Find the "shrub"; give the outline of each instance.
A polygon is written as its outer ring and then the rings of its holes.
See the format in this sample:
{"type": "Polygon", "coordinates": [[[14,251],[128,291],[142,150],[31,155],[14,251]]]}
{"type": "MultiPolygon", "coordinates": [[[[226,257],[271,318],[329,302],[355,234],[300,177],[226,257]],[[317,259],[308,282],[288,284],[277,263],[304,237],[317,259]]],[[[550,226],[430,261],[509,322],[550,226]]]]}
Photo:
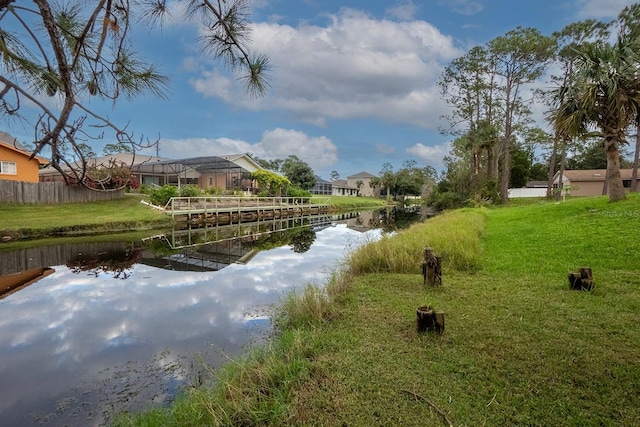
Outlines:
{"type": "Polygon", "coordinates": [[[162,206],[166,205],[169,200],[173,197],[177,197],[179,194],[177,187],[169,185],[165,185],[160,188],[152,190],[149,194],[151,203],[155,205],[162,206]]]}
{"type": "Polygon", "coordinates": [[[222,188],[218,187],[208,187],[205,192],[206,194],[211,195],[223,195],[225,192],[226,191],[222,188]]]}
{"type": "Polygon", "coordinates": [[[193,184],[189,184],[181,187],[179,193],[180,197],[198,197],[203,195],[203,191],[202,190],[199,186],[193,184]]]}
{"type": "Polygon", "coordinates": [[[290,186],[287,192],[289,197],[310,197],[312,196],[310,192],[310,191],[302,189],[298,187],[292,186],[290,186]]]}

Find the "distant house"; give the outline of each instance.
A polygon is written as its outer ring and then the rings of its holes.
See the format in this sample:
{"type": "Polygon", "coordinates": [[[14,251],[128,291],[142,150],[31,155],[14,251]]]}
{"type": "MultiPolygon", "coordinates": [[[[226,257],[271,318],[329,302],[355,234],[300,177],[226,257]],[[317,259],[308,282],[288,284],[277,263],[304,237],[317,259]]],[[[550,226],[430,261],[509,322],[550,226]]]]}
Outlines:
{"type": "Polygon", "coordinates": [[[310,190],[311,193],[317,195],[332,195],[332,182],[328,181],[316,176],[316,184],[310,190]]]}
{"type": "MultiPolygon", "coordinates": [[[[179,187],[183,185],[191,184],[196,185],[204,189],[215,187],[225,190],[244,190],[249,191],[254,189],[254,183],[250,176],[252,172],[262,169],[255,161],[245,154],[188,158],[177,160],[138,154],[134,155],[130,153],[120,153],[118,154],[90,159],[88,163],[89,167],[107,167],[111,164],[122,165],[129,167],[132,174],[140,184],[152,186],[174,185],[179,187]]],[[[54,168],[46,168],[40,172],[40,181],[54,181],[63,179],[54,168]]]]}
{"type": "Polygon", "coordinates": [[[240,190],[251,191],[255,189],[255,182],[250,178],[251,173],[264,169],[247,154],[235,154],[237,155],[207,156],[176,160],[168,159],[143,162],[132,167],[132,171],[139,176],[141,183],[151,185],[163,185],[167,184],[179,186],[186,184],[194,184],[204,189],[211,188],[219,188],[225,190],[240,190]]]}
{"type": "MultiPolygon", "coordinates": [[[[131,168],[133,173],[133,167],[141,164],[166,160],[162,158],[145,155],[128,153],[118,153],[116,154],[91,158],[87,162],[87,167],[94,168],[108,167],[113,165],[120,166],[125,166],[131,168]]],[[[40,170],[39,175],[40,182],[52,182],[63,181],[61,174],[50,165],[40,170]]],[[[71,164],[79,170],[82,166],[80,162],[76,162],[71,164]]],[[[134,173],[138,181],[142,183],[141,176],[134,173]]],[[[68,166],[62,169],[70,172],[71,170],[68,166]]]]}
{"type": "MultiPolygon", "coordinates": [[[[602,195],[606,180],[607,173],[606,169],[599,169],[595,170],[565,170],[562,178],[563,188],[569,188],[569,193],[573,196],[591,196],[602,195]]],[[[632,169],[621,169],[620,171],[624,187],[628,192],[631,187],[632,169]]],[[[560,183],[559,172],[555,175],[553,183],[554,188],[558,188],[560,183]]]]}
{"type": "Polygon", "coordinates": [[[336,180],[332,182],[332,196],[358,196],[358,189],[354,186],[349,186],[347,180],[336,180]]]}
{"type": "Polygon", "coordinates": [[[375,178],[375,176],[369,173],[365,172],[361,172],[347,177],[347,186],[350,188],[357,188],[359,196],[378,196],[374,190],[370,184],[372,178],[375,178]]]}
{"type": "Polygon", "coordinates": [[[0,180],[6,180],[32,182],[39,182],[39,177],[38,173],[41,165],[46,165],[47,161],[39,157],[30,158],[32,153],[19,143],[12,136],[5,132],[0,132],[0,180]]]}

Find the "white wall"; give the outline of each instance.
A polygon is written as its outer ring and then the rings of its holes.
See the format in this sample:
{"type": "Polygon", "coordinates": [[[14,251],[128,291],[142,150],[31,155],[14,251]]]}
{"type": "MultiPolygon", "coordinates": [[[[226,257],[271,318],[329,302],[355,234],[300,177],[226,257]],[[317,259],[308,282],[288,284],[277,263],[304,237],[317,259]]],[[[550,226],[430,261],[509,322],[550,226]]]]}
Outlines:
{"type": "Polygon", "coordinates": [[[508,189],[508,198],[516,198],[539,197],[546,197],[547,188],[517,188],[513,189],[508,189]]]}

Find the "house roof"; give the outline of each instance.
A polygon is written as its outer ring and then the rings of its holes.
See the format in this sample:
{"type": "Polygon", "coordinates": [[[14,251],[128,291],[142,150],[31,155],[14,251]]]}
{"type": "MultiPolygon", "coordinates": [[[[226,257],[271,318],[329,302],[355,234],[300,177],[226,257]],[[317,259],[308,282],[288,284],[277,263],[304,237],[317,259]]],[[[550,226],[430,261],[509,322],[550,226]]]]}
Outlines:
{"type": "MultiPolygon", "coordinates": [[[[115,162],[117,164],[121,164],[137,166],[150,163],[154,163],[166,160],[165,158],[156,157],[145,155],[129,153],[117,153],[115,154],[93,158],[87,160],[88,165],[95,167],[107,167],[111,162],[115,162]]],[[[59,172],[52,167],[48,166],[40,170],[40,175],[56,174],[59,172]]],[[[82,165],[80,161],[72,163],[74,168],[80,168],[82,165]]],[[[69,171],[71,169],[67,166],[63,166],[63,170],[69,171]]]]}
{"type": "Polygon", "coordinates": [[[349,188],[349,187],[346,180],[339,179],[332,182],[332,187],[341,188],[349,188]]]}
{"type": "Polygon", "coordinates": [[[332,182],[330,181],[328,181],[322,178],[317,175],[315,175],[317,185],[318,184],[332,184],[332,182]]]}
{"type": "MultiPolygon", "coordinates": [[[[256,163],[247,156],[241,155],[233,156],[207,156],[181,159],[179,160],[167,159],[156,161],[152,161],[136,165],[131,169],[137,172],[150,173],[161,173],[165,174],[170,173],[182,173],[188,170],[195,170],[202,174],[213,173],[221,171],[232,172],[250,172],[235,162],[241,159],[248,160],[250,164],[256,163]]],[[[262,169],[259,165],[255,164],[257,169],[262,169]]]]}
{"type": "MultiPolygon", "coordinates": [[[[604,182],[606,178],[607,173],[606,169],[594,169],[590,170],[564,170],[564,177],[570,181],[581,182],[604,182]]],[[[622,179],[631,179],[632,175],[632,169],[621,169],[620,172],[622,179]]]]}
{"type": "MultiPolygon", "coordinates": [[[[16,138],[5,132],[0,131],[0,145],[1,145],[9,149],[24,155],[30,157],[32,153],[24,146],[18,142],[16,138]]],[[[36,155],[35,158],[41,165],[45,165],[49,162],[45,159],[36,155]]]]}
{"type": "Polygon", "coordinates": [[[243,160],[247,162],[251,165],[257,170],[260,170],[265,169],[259,165],[255,160],[248,155],[246,154],[231,154],[233,155],[228,155],[220,156],[225,159],[226,159],[235,163],[238,163],[238,161],[243,160]]]}
{"type": "Polygon", "coordinates": [[[364,171],[347,177],[348,179],[361,178],[375,178],[375,175],[369,174],[371,173],[365,172],[364,171]]]}

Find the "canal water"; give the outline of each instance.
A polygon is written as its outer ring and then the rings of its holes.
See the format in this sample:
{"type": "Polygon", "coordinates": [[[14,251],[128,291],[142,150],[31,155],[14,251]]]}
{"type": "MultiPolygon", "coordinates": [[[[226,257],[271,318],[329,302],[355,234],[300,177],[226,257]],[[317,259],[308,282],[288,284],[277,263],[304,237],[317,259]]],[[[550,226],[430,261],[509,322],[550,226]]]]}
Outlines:
{"type": "Polygon", "coordinates": [[[176,230],[143,239],[101,243],[84,239],[75,243],[41,246],[12,252],[0,251],[0,286],[17,288],[0,296],[0,426],[95,426],[107,424],[116,412],[137,411],[170,403],[179,391],[203,381],[204,366],[217,367],[267,339],[271,329],[269,317],[273,306],[287,293],[308,283],[322,285],[348,252],[396,227],[402,215],[402,224],[420,219],[419,214],[409,215],[384,210],[293,220],[220,230],[176,230]],[[206,243],[213,233],[219,238],[216,243],[206,243]]]}

